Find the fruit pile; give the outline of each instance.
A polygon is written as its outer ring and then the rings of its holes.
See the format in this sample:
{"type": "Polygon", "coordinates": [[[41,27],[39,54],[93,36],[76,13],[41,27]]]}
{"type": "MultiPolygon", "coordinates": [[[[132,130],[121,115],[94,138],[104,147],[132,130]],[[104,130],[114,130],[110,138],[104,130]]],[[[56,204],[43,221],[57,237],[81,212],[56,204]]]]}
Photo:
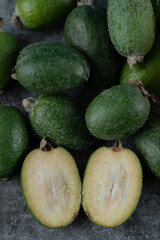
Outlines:
{"type": "MultiPolygon", "coordinates": [[[[109,0],[107,10],[99,6],[93,5],[93,0],[80,0],[77,4],[75,0],[17,0],[14,14],[11,19],[11,23],[15,22],[18,26],[23,25],[27,28],[41,30],[52,26],[56,27],[62,25],[65,20],[64,30],[66,45],[55,42],[41,42],[32,44],[26,47],[21,51],[18,42],[8,32],[0,31],[0,95],[12,85],[14,80],[18,80],[21,85],[29,91],[40,94],[39,98],[29,97],[24,99],[22,105],[28,113],[29,124],[19,110],[7,103],[0,103],[0,179],[4,181],[12,179],[18,172],[22,164],[21,177],[21,184],[25,200],[32,214],[39,222],[48,227],[55,228],[68,225],[74,220],[78,213],[82,201],[83,208],[90,220],[99,225],[107,227],[115,227],[120,225],[130,217],[138,204],[142,189],[143,176],[141,162],[134,152],[122,146],[121,139],[129,136],[135,150],[156,177],[160,178],[160,116],[152,110],[152,100],[158,104],[160,95],[160,46],[159,37],[155,35],[156,24],[160,24],[160,6],[156,0],[134,0],[130,1],[122,0],[109,0]],[[91,155],[86,168],[82,185],[78,170],[75,161],[68,150],[81,151],[86,149],[97,139],[115,141],[115,146],[111,147],[102,146],[91,155]],[[84,84],[96,91],[97,95],[85,111],[72,97],[68,96],[66,91],[79,87],[84,84]],[[30,138],[29,127],[41,141],[40,148],[28,153],[30,138]],[[122,69],[124,60],[122,56],[128,58],[122,69]]],[[[3,26],[3,19],[0,19],[0,26],[3,26]]]]}

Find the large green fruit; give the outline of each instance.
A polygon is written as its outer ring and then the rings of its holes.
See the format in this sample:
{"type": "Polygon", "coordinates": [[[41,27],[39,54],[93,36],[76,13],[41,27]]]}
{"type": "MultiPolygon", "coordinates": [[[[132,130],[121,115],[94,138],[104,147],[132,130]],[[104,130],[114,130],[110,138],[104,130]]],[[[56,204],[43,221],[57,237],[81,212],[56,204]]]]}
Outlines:
{"type": "Polygon", "coordinates": [[[4,180],[2,181],[8,180],[15,176],[19,170],[20,167],[22,162],[23,158],[27,152],[29,143],[29,136],[28,131],[25,120],[20,112],[14,107],[10,106],[6,104],[0,104],[0,180],[4,180]]]}
{"type": "Polygon", "coordinates": [[[142,129],[141,129],[135,134],[131,137],[131,143],[134,145],[135,149],[139,155],[143,158],[145,162],[151,171],[156,177],[160,178],[160,117],[150,116],[148,120],[142,129]]]}
{"type": "Polygon", "coordinates": [[[76,5],[77,0],[44,0],[17,0],[15,10],[16,14],[20,19],[24,26],[30,29],[38,29],[46,27],[54,26],[55,27],[63,22],[69,13],[76,5]]]}
{"type": "Polygon", "coordinates": [[[21,175],[21,183],[24,197],[29,209],[35,218],[42,224],[48,227],[52,228],[56,228],[68,225],[73,221],[78,214],[81,202],[81,182],[78,170],[75,162],[73,158],[70,153],[63,148],[59,147],[57,148],[53,148],[48,145],[43,147],[40,149],[36,149],[29,153],[25,160],[23,164],[21,175]]]}
{"type": "Polygon", "coordinates": [[[16,63],[16,59],[20,50],[19,44],[18,44],[17,40],[8,33],[6,32],[0,31],[0,94],[7,90],[12,80],[11,77],[11,72],[16,63]]]}
{"type": "Polygon", "coordinates": [[[29,115],[30,122],[35,133],[42,138],[43,137],[47,137],[53,144],[75,150],[82,150],[88,148],[92,144],[94,139],[89,132],[86,126],[85,121],[85,116],[84,118],[85,113],[82,107],[77,104],[74,99],[66,95],[62,94],[56,95],[47,95],[41,96],[36,100],[32,98],[25,99],[23,102],[23,105],[30,114],[29,115]]]}
{"type": "Polygon", "coordinates": [[[30,45],[22,50],[19,56],[17,61],[16,72],[16,76],[19,82],[27,89],[34,92],[42,94],[46,94],[57,93],[65,91],[79,86],[83,84],[88,78],[90,74],[90,68],[88,63],[82,55],[76,50],[68,46],[66,46],[61,43],[43,42],[30,45]]]}
{"type": "Polygon", "coordinates": [[[88,82],[90,86],[96,89],[102,89],[110,87],[116,84],[116,82],[120,75],[120,71],[121,67],[120,56],[116,52],[110,40],[107,27],[106,17],[107,17],[105,9],[101,7],[97,6],[90,6],[84,5],[76,8],[71,12],[67,18],[65,25],[65,39],[68,45],[75,48],[84,55],[89,62],[91,67],[91,75],[88,82]]]}
{"type": "Polygon", "coordinates": [[[85,115],[86,121],[87,126],[92,135],[100,139],[107,140],[113,140],[120,139],[124,137],[128,136],[136,132],[143,126],[147,119],[150,111],[150,104],[148,98],[144,96],[138,87],[133,84],[125,84],[121,85],[117,85],[103,92],[96,97],[90,104],[87,110],[85,115]]]}
{"type": "Polygon", "coordinates": [[[150,51],[153,45],[155,37],[155,18],[152,5],[150,0],[109,0],[108,3],[108,23],[109,33],[113,44],[117,50],[120,54],[127,57],[129,65],[133,70],[133,64],[143,61],[144,56],[150,51]]]}
{"type": "Polygon", "coordinates": [[[153,48],[149,54],[146,57],[144,61],[144,63],[139,63],[135,65],[134,66],[134,71],[132,71],[129,67],[127,63],[124,66],[121,75],[120,82],[121,84],[126,83],[130,83],[129,80],[130,79],[136,79],[142,82],[146,86],[150,93],[154,94],[159,97],[160,97],[160,41],[158,36],[155,43],[155,44],[153,48]]]}
{"type": "Polygon", "coordinates": [[[115,147],[113,148],[101,147],[92,154],[87,165],[85,172],[83,183],[83,201],[82,201],[84,210],[91,221],[101,226],[108,227],[115,227],[120,225],[124,222],[131,216],[137,205],[141,194],[142,188],[142,180],[143,176],[140,162],[137,156],[133,152],[128,149],[115,147]]]}

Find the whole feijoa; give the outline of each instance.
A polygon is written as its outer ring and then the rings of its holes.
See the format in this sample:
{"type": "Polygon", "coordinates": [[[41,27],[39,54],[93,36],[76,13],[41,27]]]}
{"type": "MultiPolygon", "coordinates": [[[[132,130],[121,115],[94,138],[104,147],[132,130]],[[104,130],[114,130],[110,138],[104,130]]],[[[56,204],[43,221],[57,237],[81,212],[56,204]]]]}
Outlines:
{"type": "Polygon", "coordinates": [[[109,36],[106,18],[107,18],[106,10],[104,8],[95,5],[91,6],[87,5],[86,1],[81,1],[77,2],[82,5],[79,6],[72,11],[68,16],[65,23],[65,39],[67,44],[76,49],[84,55],[88,61],[91,67],[91,74],[87,83],[93,88],[97,90],[100,89],[104,89],[116,85],[118,79],[120,75],[121,67],[121,57],[116,51],[112,44],[109,36]]]}
{"type": "Polygon", "coordinates": [[[85,112],[83,108],[77,104],[74,99],[64,94],[58,94],[56,95],[44,95],[40,96],[37,100],[33,98],[30,98],[23,100],[23,105],[25,109],[29,112],[29,117],[30,123],[35,133],[41,138],[46,137],[54,144],[57,146],[61,146],[69,149],[78,150],[82,150],[87,148],[93,143],[94,139],[92,135],[89,132],[86,126],[85,119],[85,112]]]}
{"type": "Polygon", "coordinates": [[[23,192],[24,197],[28,207],[32,214],[39,222],[47,227],[52,228],[56,228],[68,225],[75,219],[79,211],[81,202],[81,182],[78,170],[75,161],[72,156],[68,151],[61,147],[56,148],[52,148],[48,143],[44,144],[45,140],[42,140],[41,148],[36,149],[29,153],[24,162],[22,167],[21,176],[21,184],[23,192]]]}
{"type": "Polygon", "coordinates": [[[160,178],[160,116],[153,116],[151,115],[143,127],[136,133],[132,136],[131,137],[131,142],[135,148],[135,149],[137,152],[142,158],[152,173],[154,175],[159,178],[160,178]]]}
{"type": "Polygon", "coordinates": [[[91,221],[101,226],[108,227],[116,227],[120,225],[126,221],[132,214],[136,208],[137,204],[138,204],[142,189],[143,176],[141,164],[137,156],[131,150],[123,148],[115,147],[111,148],[105,147],[101,147],[92,154],[88,162],[85,172],[83,182],[83,196],[82,200],[83,208],[85,212],[91,221]]]}
{"type": "Polygon", "coordinates": [[[22,163],[23,159],[27,153],[28,148],[29,144],[29,136],[27,126],[25,120],[23,116],[15,107],[0,103],[0,108],[0,180],[6,181],[12,178],[16,175],[19,170],[22,163]]]}
{"type": "Polygon", "coordinates": [[[151,1],[149,0],[134,0],[130,1],[124,0],[108,0],[108,9],[107,14],[109,32],[112,42],[115,47],[120,54],[127,57],[129,65],[133,70],[133,64],[143,61],[144,57],[151,49],[153,45],[155,37],[155,18],[151,1]]]}
{"type": "Polygon", "coordinates": [[[52,27],[56,27],[62,23],[63,23],[65,19],[69,13],[76,5],[77,0],[44,0],[17,0],[16,3],[15,10],[15,14],[12,16],[15,17],[20,18],[20,20],[23,24],[26,27],[30,29],[38,29],[52,27]]]}
{"type": "Polygon", "coordinates": [[[60,93],[67,90],[78,87],[84,83],[89,78],[90,72],[90,67],[86,59],[76,50],[72,48],[61,43],[54,42],[43,42],[32,44],[23,49],[20,54],[17,61],[16,72],[16,76],[18,80],[24,87],[30,91],[35,92],[41,94],[51,94],[60,93]]]}
{"type": "Polygon", "coordinates": [[[10,34],[6,32],[2,31],[0,31],[0,94],[1,94],[6,90],[7,90],[10,85],[12,81],[11,74],[13,67],[15,66],[16,60],[20,50],[20,47],[16,39],[10,34]]]}
{"type": "Polygon", "coordinates": [[[129,79],[136,79],[142,82],[151,94],[153,94],[157,96],[158,97],[160,97],[160,51],[159,36],[158,36],[155,42],[154,46],[151,51],[145,58],[143,63],[138,63],[134,65],[134,71],[132,71],[129,67],[127,63],[125,63],[124,67],[123,67],[120,79],[120,83],[122,84],[126,83],[130,83],[129,79]]]}
{"type": "Polygon", "coordinates": [[[147,119],[149,115],[150,109],[150,105],[149,101],[147,97],[143,95],[139,87],[133,84],[124,84],[122,85],[118,85],[108,89],[103,92],[96,97],[90,104],[87,109],[85,117],[87,126],[92,135],[100,139],[107,140],[114,140],[129,136],[137,131],[143,126],[147,119]]]}

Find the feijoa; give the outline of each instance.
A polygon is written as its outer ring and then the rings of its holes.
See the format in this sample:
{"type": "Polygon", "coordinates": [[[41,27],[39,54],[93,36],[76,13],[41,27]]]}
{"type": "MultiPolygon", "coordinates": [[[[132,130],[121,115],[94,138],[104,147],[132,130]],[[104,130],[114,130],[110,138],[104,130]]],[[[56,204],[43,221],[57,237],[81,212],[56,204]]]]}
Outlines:
{"type": "Polygon", "coordinates": [[[155,95],[158,97],[160,97],[160,52],[159,35],[156,40],[153,48],[150,53],[146,56],[143,63],[139,63],[134,65],[134,71],[132,71],[129,67],[127,63],[124,66],[121,74],[120,81],[121,84],[126,83],[130,83],[129,79],[136,79],[140,81],[146,86],[150,93],[155,95]]]}
{"type": "Polygon", "coordinates": [[[132,214],[138,204],[142,189],[142,180],[143,176],[142,169],[140,162],[137,156],[131,150],[123,148],[116,147],[112,148],[105,147],[101,147],[92,154],[87,165],[85,172],[83,183],[83,196],[82,200],[83,208],[85,212],[91,221],[101,226],[108,227],[115,227],[120,225],[126,221],[132,214]]]}
{"type": "Polygon", "coordinates": [[[56,27],[62,23],[63,23],[68,14],[76,5],[77,0],[44,0],[17,0],[16,2],[15,13],[12,18],[20,18],[20,20],[23,24],[26,27],[30,29],[38,29],[52,27],[56,27]]]}
{"type": "Polygon", "coordinates": [[[132,136],[131,137],[131,143],[134,145],[135,149],[137,152],[142,158],[150,170],[156,177],[160,178],[160,116],[153,116],[151,115],[144,126],[138,132],[132,136]]]}
{"type": "Polygon", "coordinates": [[[96,97],[90,104],[86,112],[85,118],[87,126],[92,135],[100,139],[107,140],[114,140],[123,138],[132,134],[139,130],[144,124],[149,116],[150,108],[150,104],[148,98],[142,94],[141,90],[136,85],[132,84],[124,84],[122,85],[118,85],[108,89],[103,92],[96,97]]]}
{"type": "Polygon", "coordinates": [[[47,142],[46,147],[42,141],[41,149],[36,149],[29,153],[24,162],[21,173],[21,183],[24,197],[29,209],[35,218],[42,224],[50,228],[56,228],[68,225],[73,221],[78,214],[81,202],[81,182],[77,166],[72,156],[68,151],[61,147],[56,148],[52,148],[47,142]]]}
{"type": "Polygon", "coordinates": [[[70,89],[75,88],[83,84],[89,78],[90,72],[90,68],[88,63],[86,59],[76,50],[72,48],[61,43],[45,42],[39,43],[34,43],[23,49],[19,56],[17,61],[16,72],[16,76],[18,80],[24,87],[30,91],[35,92],[41,94],[53,94],[62,92],[70,89]]]}
{"type": "MultiPolygon", "coordinates": [[[[121,57],[116,52],[111,42],[109,37],[107,24],[106,17],[107,19],[106,11],[104,8],[95,5],[91,6],[85,5],[81,5],[73,10],[68,16],[65,23],[65,39],[67,44],[76,49],[84,55],[89,62],[91,67],[91,74],[88,83],[92,88],[96,89],[102,89],[110,87],[116,84],[118,77],[119,79],[121,68],[121,57]]],[[[78,3],[84,4],[88,4],[81,1],[78,3]]]]}
{"type": "Polygon", "coordinates": [[[23,159],[27,153],[29,142],[29,135],[26,123],[24,118],[22,114],[15,107],[0,103],[0,108],[0,180],[4,180],[2,181],[8,180],[14,177],[20,169],[23,159]]]}
{"type": "Polygon", "coordinates": [[[7,90],[10,85],[12,80],[11,75],[12,70],[15,65],[17,56],[18,56],[20,49],[19,45],[16,39],[10,34],[6,32],[2,31],[0,31],[0,94],[7,90]]]}
{"type": "Polygon", "coordinates": [[[37,100],[32,98],[25,99],[23,102],[23,105],[29,113],[29,119],[32,127],[35,133],[42,138],[42,137],[46,137],[55,145],[64,147],[69,149],[78,150],[82,150],[87,148],[93,143],[94,139],[92,135],[89,132],[86,126],[85,119],[85,111],[81,106],[76,103],[74,99],[64,94],[59,94],[55,95],[46,95],[40,96],[37,100]]]}
{"type": "Polygon", "coordinates": [[[134,0],[130,1],[122,0],[109,0],[108,3],[108,16],[107,14],[109,32],[112,42],[114,46],[120,54],[127,57],[129,65],[133,70],[133,64],[138,62],[142,62],[144,57],[151,49],[153,45],[155,37],[155,18],[151,1],[149,0],[134,0]]]}

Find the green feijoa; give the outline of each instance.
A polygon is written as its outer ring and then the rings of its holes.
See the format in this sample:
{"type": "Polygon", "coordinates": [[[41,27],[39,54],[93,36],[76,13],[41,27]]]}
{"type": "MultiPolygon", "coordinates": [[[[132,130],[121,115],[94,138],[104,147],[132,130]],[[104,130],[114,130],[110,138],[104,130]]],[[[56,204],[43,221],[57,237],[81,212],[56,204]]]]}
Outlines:
{"type": "Polygon", "coordinates": [[[23,158],[27,152],[29,143],[29,136],[28,131],[24,117],[22,115],[15,107],[0,103],[0,108],[0,180],[4,180],[2,181],[8,180],[15,176],[19,170],[20,167],[22,163],[23,158]]]}
{"type": "Polygon", "coordinates": [[[16,76],[19,82],[27,89],[34,92],[41,94],[53,94],[62,92],[70,89],[75,88],[83,84],[89,78],[90,72],[90,68],[88,63],[86,59],[76,50],[68,46],[66,46],[61,43],[42,42],[40,43],[35,43],[23,49],[19,56],[17,61],[16,72],[16,76]]]}
{"type": "Polygon", "coordinates": [[[20,50],[20,49],[19,45],[17,41],[13,36],[6,32],[2,31],[0,31],[0,94],[7,90],[12,81],[11,77],[11,73],[14,66],[15,66],[16,60],[17,57],[20,50]]]}
{"type": "Polygon", "coordinates": [[[19,18],[23,25],[28,28],[31,29],[39,29],[49,27],[56,27],[62,23],[63,23],[65,19],[69,13],[76,5],[77,0],[44,0],[17,0],[16,3],[15,12],[13,16],[12,20],[14,23],[15,19],[19,18]]]}
{"type": "Polygon", "coordinates": [[[86,126],[85,119],[85,113],[82,107],[77,104],[74,99],[64,94],[59,94],[55,95],[46,95],[40,96],[37,100],[33,98],[30,98],[23,100],[23,105],[25,109],[29,112],[29,119],[32,127],[35,133],[40,137],[47,137],[53,144],[75,150],[82,150],[87,148],[93,143],[94,139],[92,135],[89,132],[86,126]]]}
{"type": "Polygon", "coordinates": [[[155,37],[155,18],[152,5],[150,0],[134,0],[130,1],[126,0],[108,0],[108,25],[110,37],[113,44],[117,50],[120,54],[127,57],[129,65],[133,70],[133,64],[143,61],[144,57],[151,49],[153,45],[155,37]]]}
{"type": "Polygon", "coordinates": [[[130,83],[129,79],[136,79],[142,82],[146,86],[150,93],[154,94],[159,97],[160,97],[160,50],[159,37],[157,37],[153,48],[149,54],[145,58],[143,63],[139,63],[134,65],[134,71],[132,71],[129,67],[127,63],[124,66],[121,74],[120,81],[121,84],[126,83],[130,83]]]}
{"type": "Polygon", "coordinates": [[[153,116],[151,115],[143,127],[138,132],[131,136],[131,143],[134,145],[135,149],[139,155],[143,158],[144,161],[151,171],[156,177],[160,178],[160,116],[153,116]]]}
{"type": "MultiPolygon", "coordinates": [[[[102,89],[110,87],[116,84],[118,77],[119,79],[121,68],[121,58],[119,54],[117,54],[111,42],[109,37],[107,24],[106,17],[107,17],[105,9],[99,6],[91,6],[83,5],[74,9],[69,15],[66,20],[65,25],[65,39],[67,44],[75,48],[84,55],[89,62],[91,67],[91,74],[88,82],[91,87],[95,89],[102,89]]],[[[82,0],[80,4],[83,4],[82,0]]]]}
{"type": "Polygon", "coordinates": [[[124,84],[122,85],[118,85],[111,88],[103,92],[96,97],[90,104],[87,110],[85,115],[86,121],[87,126],[92,135],[100,139],[107,140],[113,140],[120,139],[124,137],[128,136],[136,132],[143,126],[147,119],[150,111],[150,104],[148,98],[142,94],[141,90],[136,85],[132,84],[124,84]]]}

